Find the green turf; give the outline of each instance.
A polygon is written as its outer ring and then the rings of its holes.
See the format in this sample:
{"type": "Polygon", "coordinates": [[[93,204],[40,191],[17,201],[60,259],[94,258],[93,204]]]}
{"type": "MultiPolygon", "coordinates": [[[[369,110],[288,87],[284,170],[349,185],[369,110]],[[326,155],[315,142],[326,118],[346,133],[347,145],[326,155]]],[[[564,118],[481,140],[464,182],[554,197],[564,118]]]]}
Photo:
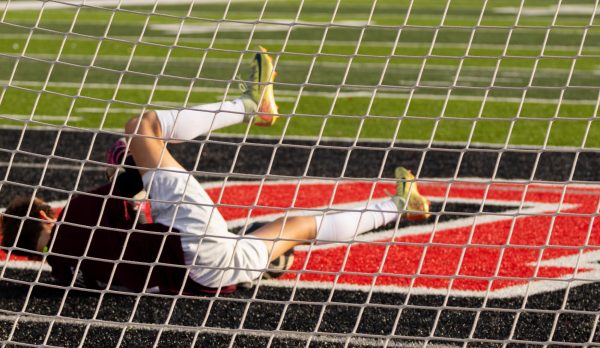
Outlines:
{"type": "Polygon", "coordinates": [[[189,5],[169,5],[125,7],[123,12],[89,7],[3,12],[0,24],[0,78],[3,87],[0,102],[0,125],[65,125],[92,129],[121,127],[126,119],[144,109],[177,107],[217,101],[237,96],[238,75],[245,76],[251,53],[239,53],[262,43],[278,56],[276,93],[282,114],[292,114],[271,128],[238,126],[224,129],[219,133],[247,133],[284,137],[289,136],[369,138],[435,141],[480,142],[484,143],[600,147],[600,128],[597,117],[600,34],[596,17],[590,23],[592,1],[568,1],[567,8],[590,13],[562,12],[555,18],[551,12],[532,14],[528,11],[551,8],[557,4],[542,0],[526,1],[521,18],[506,9],[520,7],[521,0],[482,1],[464,0],[443,1],[415,0],[409,12],[409,1],[390,0],[370,1],[306,1],[269,1],[265,6],[263,1],[202,4],[198,0],[190,12],[189,5]],[[175,35],[183,18],[184,28],[197,30],[175,35]],[[221,18],[233,21],[223,23],[215,34],[214,26],[221,18]],[[285,23],[297,22],[293,30],[285,23]],[[258,18],[266,23],[253,26],[258,18]],[[335,14],[334,25],[326,26],[335,14]],[[231,30],[233,22],[241,29],[231,30]]]}

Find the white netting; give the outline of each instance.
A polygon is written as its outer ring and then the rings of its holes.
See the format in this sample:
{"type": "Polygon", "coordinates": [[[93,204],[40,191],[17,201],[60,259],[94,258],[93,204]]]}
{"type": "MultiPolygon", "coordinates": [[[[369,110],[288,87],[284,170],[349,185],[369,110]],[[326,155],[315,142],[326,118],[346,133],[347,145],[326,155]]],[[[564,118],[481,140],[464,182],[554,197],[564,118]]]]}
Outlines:
{"type": "MultiPolygon", "coordinates": [[[[367,215],[366,205],[387,200],[386,192],[395,190],[394,168],[401,165],[413,169],[420,191],[431,200],[432,217],[426,222],[399,221],[357,236],[350,242],[296,247],[293,267],[279,279],[261,279],[233,294],[204,295],[147,293],[149,276],[141,292],[130,292],[113,286],[114,267],[102,289],[83,288],[76,278],[68,286],[55,283],[46,262],[24,261],[15,245],[0,249],[0,340],[15,345],[90,346],[296,346],[503,345],[597,345],[600,280],[598,158],[598,63],[600,38],[596,16],[599,1],[377,0],[366,1],[124,0],[0,1],[0,208],[19,195],[41,196],[56,209],[68,209],[71,198],[106,183],[105,151],[122,133],[126,120],[150,110],[181,109],[235,99],[259,44],[268,48],[278,74],[274,87],[281,117],[274,127],[262,128],[246,123],[214,132],[168,149],[203,185],[235,233],[255,223],[306,215],[356,211],[367,215]]],[[[137,218],[150,213],[146,198],[137,218]]],[[[78,267],[91,256],[75,256],[78,267]]],[[[122,252],[114,264],[128,263],[122,252]]],[[[151,270],[161,266],[161,262],[147,262],[151,270]]]]}

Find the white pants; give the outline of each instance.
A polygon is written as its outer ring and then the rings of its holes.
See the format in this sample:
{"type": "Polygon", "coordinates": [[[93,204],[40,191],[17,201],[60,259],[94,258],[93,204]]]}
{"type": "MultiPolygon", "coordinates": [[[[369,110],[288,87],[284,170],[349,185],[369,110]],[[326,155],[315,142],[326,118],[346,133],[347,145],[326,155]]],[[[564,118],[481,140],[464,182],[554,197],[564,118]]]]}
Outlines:
{"type": "Polygon", "coordinates": [[[269,261],[268,249],[263,241],[247,236],[239,236],[229,232],[225,221],[206,192],[197,180],[190,174],[178,168],[163,168],[146,172],[142,178],[146,189],[151,199],[151,211],[154,222],[177,229],[181,236],[181,242],[186,266],[190,265],[190,277],[195,281],[203,286],[215,288],[255,280],[267,268],[269,261]]]}

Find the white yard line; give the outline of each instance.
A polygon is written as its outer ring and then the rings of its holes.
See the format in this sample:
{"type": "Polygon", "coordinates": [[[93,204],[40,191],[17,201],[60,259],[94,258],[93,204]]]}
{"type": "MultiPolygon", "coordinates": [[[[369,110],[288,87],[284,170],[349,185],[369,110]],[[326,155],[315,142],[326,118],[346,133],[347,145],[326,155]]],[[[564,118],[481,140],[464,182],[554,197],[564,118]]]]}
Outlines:
{"type": "Polygon", "coordinates": [[[46,163],[15,162],[12,163],[8,162],[0,162],[0,168],[4,167],[19,168],[41,169],[45,168],[50,169],[66,170],[81,171],[93,171],[91,172],[100,171],[106,171],[107,167],[88,165],[83,166],[77,165],[66,165],[50,164],[46,165],[46,163]]]}
{"type": "MultiPolygon", "coordinates": [[[[329,22],[312,22],[306,21],[292,22],[288,19],[269,19],[267,23],[254,23],[250,21],[246,23],[236,22],[209,22],[205,24],[193,24],[187,23],[182,26],[179,24],[160,24],[150,25],[151,29],[161,31],[170,34],[179,34],[213,33],[218,29],[219,32],[247,32],[252,30],[261,32],[278,31],[287,31],[291,29],[306,28],[313,28],[316,26],[324,27],[332,24],[329,22]]],[[[335,21],[335,25],[351,26],[357,28],[361,28],[368,24],[362,20],[343,20],[341,21],[335,21]]],[[[371,25],[376,24],[371,21],[371,25]]]]}
{"type": "MultiPolygon", "coordinates": [[[[140,107],[138,108],[133,107],[129,108],[109,107],[108,113],[120,113],[137,114],[141,114],[143,108],[140,107]]],[[[106,108],[88,107],[76,108],[76,111],[80,113],[87,113],[102,114],[108,111],[106,108]]],[[[165,102],[159,101],[154,102],[161,105],[166,105],[165,102]]]]}
{"type": "Polygon", "coordinates": [[[14,120],[18,121],[27,120],[37,120],[37,121],[41,120],[46,121],[64,121],[68,119],[70,121],[81,121],[83,118],[79,116],[71,116],[67,118],[65,115],[37,115],[37,114],[33,116],[29,115],[5,114],[0,114],[0,120],[14,120]]]}
{"type": "Polygon", "coordinates": [[[11,269],[24,270],[29,270],[38,271],[40,270],[45,271],[51,271],[51,268],[48,264],[34,261],[0,261],[0,270],[3,268],[11,269]]]}
{"type": "MultiPolygon", "coordinates": [[[[502,7],[493,9],[493,12],[503,14],[515,14],[519,13],[525,16],[553,16],[557,11],[557,6],[552,4],[551,6],[541,7],[526,7],[522,8],[516,7],[502,7]]],[[[593,14],[595,6],[592,4],[588,5],[581,4],[577,5],[561,5],[560,8],[559,15],[584,15],[589,17],[593,14]]],[[[596,14],[600,13],[600,9],[596,10],[596,14]]]]}

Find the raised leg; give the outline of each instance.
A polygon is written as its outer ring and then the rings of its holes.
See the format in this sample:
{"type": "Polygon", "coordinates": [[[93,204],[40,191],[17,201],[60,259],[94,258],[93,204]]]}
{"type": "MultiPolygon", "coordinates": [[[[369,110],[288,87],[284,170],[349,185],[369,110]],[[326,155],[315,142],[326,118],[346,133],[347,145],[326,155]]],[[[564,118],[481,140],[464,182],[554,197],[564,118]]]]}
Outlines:
{"type": "Polygon", "coordinates": [[[133,135],[129,149],[142,176],[149,170],[159,168],[183,168],[172,156],[166,147],[161,127],[160,122],[155,112],[151,111],[145,113],[141,116],[130,119],[125,126],[125,133],[133,135]]]}

